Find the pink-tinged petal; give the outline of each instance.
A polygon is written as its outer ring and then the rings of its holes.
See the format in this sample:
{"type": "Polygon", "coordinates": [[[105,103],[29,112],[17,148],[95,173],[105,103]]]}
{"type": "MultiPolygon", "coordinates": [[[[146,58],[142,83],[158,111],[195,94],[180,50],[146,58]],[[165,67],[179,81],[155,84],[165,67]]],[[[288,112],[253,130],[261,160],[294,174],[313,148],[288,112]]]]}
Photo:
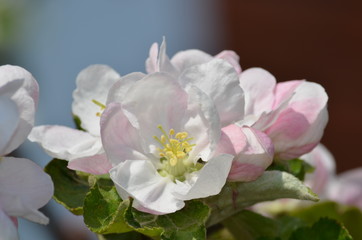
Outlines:
{"type": "Polygon", "coordinates": [[[182,72],[186,69],[193,66],[201,64],[206,63],[212,60],[213,58],[212,56],[202,51],[195,49],[190,49],[192,50],[181,51],[177,53],[172,57],[171,62],[178,70],[180,74],[182,72]]]}
{"type": "Polygon", "coordinates": [[[203,167],[202,169],[196,172],[191,173],[185,182],[177,182],[174,195],[183,200],[189,200],[193,199],[202,198],[215,195],[219,193],[225,184],[227,177],[229,173],[233,158],[233,156],[228,154],[223,154],[209,160],[203,167]]]}
{"type": "Polygon", "coordinates": [[[111,179],[113,180],[121,197],[125,199],[130,196],[130,197],[134,198],[135,207],[141,211],[146,211],[155,214],[166,214],[174,212],[184,207],[184,202],[174,196],[174,191],[176,184],[170,179],[165,177],[161,177],[152,163],[146,160],[128,160],[111,169],[110,174],[111,179]]]}
{"type": "Polygon", "coordinates": [[[8,152],[7,150],[12,138],[20,121],[18,109],[16,103],[9,98],[0,95],[0,108],[3,114],[0,114],[0,137],[1,135],[0,142],[0,156],[5,156],[8,152]]]}
{"type": "Polygon", "coordinates": [[[114,70],[108,66],[104,65],[91,65],[85,69],[80,72],[77,77],[76,82],[77,87],[73,94],[73,100],[72,108],[73,114],[77,115],[81,120],[81,127],[89,132],[95,136],[99,136],[100,132],[99,121],[100,119],[97,113],[101,113],[103,109],[93,102],[95,100],[100,103],[105,105],[106,103],[108,91],[115,82],[120,79],[119,74],[114,70]]]}
{"type": "Polygon", "coordinates": [[[9,216],[7,216],[1,209],[1,205],[0,208],[0,240],[17,240],[19,239],[18,232],[16,227],[12,221],[9,216]]]}
{"type": "Polygon", "coordinates": [[[28,159],[5,157],[0,160],[0,200],[2,208],[9,216],[22,217],[35,222],[43,224],[48,224],[48,218],[43,215],[38,209],[44,206],[52,197],[54,189],[51,179],[43,170],[43,169],[28,159]]]}
{"type": "Polygon", "coordinates": [[[101,122],[101,133],[103,145],[109,161],[115,166],[124,161],[128,160],[132,160],[147,159],[145,155],[144,146],[144,140],[140,136],[140,134],[138,130],[132,126],[128,119],[123,112],[122,106],[118,103],[110,103],[107,107],[102,115],[101,122]]]}
{"type": "Polygon", "coordinates": [[[336,166],[335,161],[332,155],[324,145],[320,144],[311,151],[311,152],[300,157],[300,158],[304,160],[310,164],[315,168],[314,172],[306,175],[305,179],[305,183],[316,193],[321,197],[325,197],[326,192],[328,185],[334,178],[336,174],[336,166]]]}
{"type": "Polygon", "coordinates": [[[208,95],[214,102],[220,117],[221,125],[226,126],[243,118],[244,114],[244,95],[243,91],[239,86],[239,78],[233,67],[225,61],[220,59],[215,59],[207,63],[188,68],[184,71],[179,80],[181,84],[186,87],[192,86],[196,86],[208,95]]]}
{"type": "Polygon", "coordinates": [[[187,94],[174,78],[167,74],[163,73],[154,73],[148,75],[143,79],[136,82],[129,90],[122,104],[123,111],[130,121],[133,126],[139,130],[139,134],[146,144],[150,144],[148,152],[155,151],[155,146],[160,147],[154,138],[154,136],[160,137],[162,133],[157,126],[160,125],[168,132],[172,127],[176,132],[180,131],[187,106],[187,94]]]}
{"type": "Polygon", "coordinates": [[[154,43],[153,43],[151,47],[149,52],[149,56],[146,61],[146,69],[147,73],[150,73],[159,72],[158,59],[158,43],[156,42],[154,43]]]}
{"type": "Polygon", "coordinates": [[[228,178],[229,181],[252,181],[258,178],[271,163],[272,164],[274,151],[272,142],[266,134],[252,128],[244,127],[239,127],[235,125],[231,125],[222,129],[222,137],[217,149],[217,153],[226,153],[233,154],[235,157],[228,178]]]}
{"type": "MultiPolygon", "coordinates": [[[[272,110],[274,99],[274,89],[276,84],[276,80],[274,76],[267,71],[261,68],[252,68],[250,69],[244,70],[240,76],[240,87],[244,90],[245,98],[245,114],[246,116],[250,115],[259,116],[264,112],[269,112],[272,110]]],[[[247,124],[249,127],[252,122],[247,124]]],[[[257,118],[253,120],[257,120],[257,118]]]]}
{"type": "Polygon", "coordinates": [[[100,137],[96,137],[87,132],[82,131],[70,128],[63,126],[56,126],[45,125],[43,126],[34,127],[28,138],[31,141],[40,144],[46,153],[55,158],[62,159],[70,161],[74,159],[96,155],[97,154],[103,152],[102,144],[100,137]]]}
{"type": "Polygon", "coordinates": [[[336,180],[331,182],[328,191],[328,198],[343,204],[353,205],[359,207],[362,211],[362,168],[358,168],[356,169],[350,170],[339,175],[336,180]]]}
{"type": "Polygon", "coordinates": [[[293,80],[295,81],[290,81],[282,82],[278,83],[275,88],[275,97],[273,107],[274,110],[280,106],[283,102],[287,101],[294,95],[296,90],[299,86],[305,82],[304,80],[293,80]]]}
{"type": "Polygon", "coordinates": [[[111,103],[112,102],[117,102],[122,103],[125,96],[128,91],[134,84],[136,81],[140,80],[146,76],[145,74],[138,72],[134,72],[120,78],[117,82],[113,84],[108,93],[107,100],[107,104],[111,103]]]}
{"type": "Polygon", "coordinates": [[[221,134],[221,128],[220,123],[219,116],[215,107],[211,99],[206,94],[196,87],[192,86],[188,91],[188,105],[183,124],[184,126],[184,130],[190,134],[193,139],[191,144],[196,144],[193,149],[189,154],[189,159],[196,163],[200,157],[204,161],[208,161],[216,146],[220,138],[221,134]]]}
{"type": "Polygon", "coordinates": [[[281,159],[289,159],[298,157],[312,150],[319,142],[323,134],[326,125],[328,121],[327,103],[328,97],[323,89],[319,84],[308,82],[304,82],[295,89],[295,93],[290,100],[287,107],[279,115],[275,122],[267,129],[265,131],[272,140],[274,144],[277,157],[281,159]]]}
{"type": "Polygon", "coordinates": [[[234,67],[235,70],[239,75],[242,71],[239,62],[239,56],[233,51],[228,50],[224,50],[215,56],[215,58],[219,58],[224,60],[228,62],[234,67]]]}
{"type": "Polygon", "coordinates": [[[68,168],[74,170],[86,172],[92,174],[98,175],[107,174],[112,167],[111,163],[109,162],[105,153],[101,154],[82,158],[75,159],[69,162],[68,164],[68,168]]]}
{"type": "Polygon", "coordinates": [[[239,181],[246,182],[253,181],[255,180],[263,174],[265,170],[265,168],[263,167],[248,163],[243,163],[235,161],[234,161],[231,168],[230,172],[228,176],[228,181],[237,182],[241,182],[239,181]]]}

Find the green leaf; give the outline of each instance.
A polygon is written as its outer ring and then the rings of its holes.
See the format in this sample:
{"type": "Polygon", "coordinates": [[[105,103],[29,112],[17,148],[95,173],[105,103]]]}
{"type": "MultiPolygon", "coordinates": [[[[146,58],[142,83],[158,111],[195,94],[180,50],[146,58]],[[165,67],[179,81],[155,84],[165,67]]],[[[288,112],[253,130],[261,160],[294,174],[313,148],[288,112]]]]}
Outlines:
{"type": "Polygon", "coordinates": [[[312,166],[303,160],[301,159],[294,159],[290,160],[283,160],[275,161],[269,166],[267,170],[277,170],[286,172],[290,173],[295,176],[300,180],[303,181],[305,177],[305,174],[310,173],[312,173],[314,170],[313,166],[312,166]]]}
{"type": "Polygon", "coordinates": [[[319,200],[316,194],[315,194],[298,179],[289,173],[277,171],[266,171],[263,175],[253,182],[241,183],[227,183],[218,195],[205,199],[204,202],[211,207],[212,210],[210,218],[208,219],[207,226],[211,226],[227,218],[241,210],[254,204],[260,202],[273,200],[281,198],[290,198],[315,201],[319,200]]]}
{"type": "Polygon", "coordinates": [[[53,198],[74,214],[79,215],[83,214],[83,207],[84,199],[90,187],[89,188],[87,177],[77,175],[75,171],[68,169],[67,166],[68,162],[64,160],[54,159],[45,167],[45,172],[47,172],[51,177],[54,184],[54,194],[53,198]]]}
{"type": "Polygon", "coordinates": [[[352,240],[352,238],[349,234],[347,230],[335,220],[330,219],[326,218],[322,218],[319,220],[310,227],[306,227],[300,228],[293,232],[292,237],[291,235],[290,240],[303,240],[307,239],[320,240],[352,240]]]}
{"type": "Polygon", "coordinates": [[[198,240],[202,240],[206,239],[206,235],[205,222],[209,215],[209,207],[199,201],[189,201],[184,208],[174,213],[165,215],[153,215],[141,212],[136,210],[130,206],[126,213],[126,221],[136,231],[153,238],[160,238],[164,240],[186,240],[191,239],[198,240]]]}
{"type": "Polygon", "coordinates": [[[354,207],[350,207],[345,210],[345,211],[341,216],[341,221],[348,230],[354,240],[362,240],[362,229],[361,231],[362,225],[362,213],[359,208],[354,207]]]}
{"type": "Polygon", "coordinates": [[[112,234],[102,235],[98,235],[98,239],[101,240],[142,240],[149,239],[147,238],[141,234],[137,232],[132,231],[132,232],[123,233],[119,234],[112,234]]]}
{"type": "Polygon", "coordinates": [[[240,237],[245,240],[253,240],[259,237],[266,236],[277,237],[277,229],[278,227],[277,222],[269,218],[260,215],[251,211],[243,210],[237,214],[228,218],[222,222],[225,227],[229,230],[236,239],[241,239],[240,237]]]}
{"type": "Polygon", "coordinates": [[[287,240],[293,231],[298,228],[305,225],[300,219],[291,217],[283,217],[279,219],[275,220],[261,215],[251,211],[243,210],[237,214],[228,218],[223,221],[223,225],[231,232],[236,240],[240,239],[244,240],[265,239],[272,239],[279,238],[285,240],[287,240]]]}
{"type": "Polygon", "coordinates": [[[83,210],[84,212],[84,221],[90,230],[96,233],[100,234],[123,233],[128,232],[132,230],[125,222],[124,217],[125,212],[129,205],[129,200],[123,201],[119,196],[112,182],[105,179],[101,179],[96,182],[85,197],[83,210]]]}
{"type": "Polygon", "coordinates": [[[362,233],[361,229],[362,225],[362,212],[358,208],[354,207],[339,205],[338,203],[327,201],[329,202],[324,202],[316,204],[306,207],[302,208],[298,208],[298,209],[289,213],[290,215],[295,216],[302,219],[306,222],[316,222],[319,218],[324,217],[335,219],[342,223],[348,230],[354,240],[362,240],[362,233]]]}

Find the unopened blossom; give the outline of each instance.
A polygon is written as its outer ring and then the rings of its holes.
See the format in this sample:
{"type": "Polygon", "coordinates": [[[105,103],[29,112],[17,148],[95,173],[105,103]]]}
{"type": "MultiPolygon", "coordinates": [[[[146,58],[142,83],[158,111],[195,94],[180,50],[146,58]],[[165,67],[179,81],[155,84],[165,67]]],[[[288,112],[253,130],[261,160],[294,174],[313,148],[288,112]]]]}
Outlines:
{"type": "Polygon", "coordinates": [[[114,167],[110,171],[110,175],[115,184],[122,199],[133,198],[133,206],[141,211],[157,214],[165,214],[174,212],[180,209],[185,205],[184,201],[197,198],[203,198],[218,194],[224,185],[232,163],[233,156],[225,154],[212,155],[219,140],[221,132],[219,117],[212,101],[202,92],[195,87],[186,92],[171,75],[164,73],[154,73],[146,76],[135,74],[128,75],[119,81],[130,84],[115,84],[111,91],[106,108],[101,117],[101,133],[103,145],[108,158],[114,167]]]}
{"type": "Polygon", "coordinates": [[[286,160],[295,158],[311,151],[319,142],[322,136],[328,120],[327,103],[328,97],[323,87],[316,83],[299,80],[283,82],[277,84],[274,76],[265,70],[260,68],[252,68],[242,72],[240,76],[240,86],[244,90],[245,98],[245,116],[238,124],[241,126],[249,126],[265,133],[270,137],[274,145],[276,158],[286,160]]]}
{"type": "Polygon", "coordinates": [[[306,185],[310,187],[319,197],[323,199],[328,198],[328,191],[329,187],[336,177],[336,164],[333,156],[327,148],[323,144],[318,144],[312,151],[300,157],[300,158],[304,160],[312,166],[314,167],[314,171],[311,173],[307,173],[305,177],[305,181],[306,185]]]}
{"type": "Polygon", "coordinates": [[[76,82],[77,87],[73,93],[73,99],[72,110],[74,115],[80,118],[82,131],[63,126],[51,125],[38,126],[34,128],[29,137],[29,140],[40,144],[45,151],[52,157],[69,161],[68,168],[78,170],[94,174],[102,174],[107,173],[111,166],[107,160],[102,145],[100,134],[100,116],[104,110],[108,92],[110,88],[120,77],[118,73],[111,68],[105,65],[92,65],[81,71],[77,77],[76,82]]]}
{"type": "Polygon", "coordinates": [[[235,52],[229,51],[224,51],[214,57],[206,53],[195,49],[178,52],[170,61],[166,53],[166,42],[162,41],[159,53],[157,44],[153,44],[150,51],[150,55],[146,62],[146,68],[148,72],[166,72],[171,75],[186,89],[193,87],[197,87],[211,99],[215,105],[220,118],[221,126],[223,127],[222,138],[217,149],[225,151],[236,156],[230,173],[229,180],[234,181],[249,181],[254,180],[261,175],[268,166],[272,163],[273,157],[273,148],[272,143],[267,136],[259,131],[248,128],[238,127],[233,124],[245,118],[244,107],[245,103],[243,90],[239,85],[239,76],[241,69],[238,63],[239,59],[235,52]]]}
{"type": "Polygon", "coordinates": [[[362,167],[353,169],[347,171],[340,174],[329,184],[328,191],[328,199],[344,204],[355,206],[362,210],[362,167]]]}
{"type": "Polygon", "coordinates": [[[0,218],[0,229],[1,239],[14,240],[18,240],[17,225],[17,217],[22,217],[31,221],[43,224],[47,224],[49,219],[37,210],[42,207],[49,201],[53,194],[53,185],[49,176],[44,173],[42,169],[30,160],[22,158],[16,158],[5,156],[17,148],[26,138],[33,126],[35,112],[38,100],[38,87],[37,83],[30,73],[21,67],[7,65],[0,67],[0,108],[2,112],[0,116],[0,218]]]}

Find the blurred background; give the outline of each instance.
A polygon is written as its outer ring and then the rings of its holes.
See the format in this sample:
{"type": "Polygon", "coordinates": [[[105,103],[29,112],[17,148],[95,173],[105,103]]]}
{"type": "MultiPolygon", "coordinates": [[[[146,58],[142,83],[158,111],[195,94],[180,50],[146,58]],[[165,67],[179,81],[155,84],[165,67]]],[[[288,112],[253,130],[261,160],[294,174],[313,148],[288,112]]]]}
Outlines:
{"type": "MultiPolygon", "coordinates": [[[[178,51],[193,48],[197,48],[214,55],[225,49],[231,49],[239,53],[241,68],[262,67],[274,74],[278,81],[301,79],[317,82],[324,86],[330,98],[329,103],[330,120],[322,141],[333,153],[337,161],[338,172],[362,166],[358,150],[361,143],[359,136],[362,132],[362,85],[361,81],[362,45],[362,1],[278,1],[274,0],[246,1],[188,0],[178,1],[156,0],[152,1],[110,0],[106,1],[94,0],[60,1],[38,0],[0,0],[0,63],[18,65],[30,71],[38,81],[40,86],[40,102],[37,114],[37,125],[52,124],[74,126],[71,113],[72,92],[75,88],[75,78],[80,71],[89,65],[98,63],[110,65],[123,76],[134,71],[145,71],[144,62],[148,55],[149,48],[153,42],[161,42],[163,35],[167,38],[168,55],[172,56],[178,51]]],[[[94,239],[93,234],[87,233],[81,218],[75,217],[52,201],[44,210],[51,219],[51,223],[47,228],[21,219],[19,229],[22,240],[44,239],[48,240],[94,239]]],[[[16,154],[31,159],[44,167],[50,159],[37,145],[26,142],[16,154]]]]}

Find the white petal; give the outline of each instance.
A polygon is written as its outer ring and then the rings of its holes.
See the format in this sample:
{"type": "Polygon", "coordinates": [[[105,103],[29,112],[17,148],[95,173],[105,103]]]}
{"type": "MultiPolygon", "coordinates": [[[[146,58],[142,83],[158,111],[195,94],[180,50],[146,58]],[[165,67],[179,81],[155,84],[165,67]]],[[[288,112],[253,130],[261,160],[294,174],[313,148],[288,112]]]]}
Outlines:
{"type": "Polygon", "coordinates": [[[44,206],[51,198],[53,194],[53,184],[50,177],[37,165],[28,159],[4,157],[0,162],[0,200],[3,210],[10,216],[22,217],[35,222],[43,224],[48,224],[48,218],[43,215],[38,209],[44,206]]]}
{"type": "Polygon", "coordinates": [[[21,80],[24,81],[20,89],[19,87],[19,95],[26,94],[30,96],[34,102],[34,105],[37,106],[39,93],[39,88],[37,83],[33,76],[32,77],[31,73],[26,70],[25,69],[18,66],[4,65],[0,67],[0,88],[4,85],[9,82],[21,80]]]}
{"type": "Polygon", "coordinates": [[[131,124],[126,116],[125,116],[119,103],[110,103],[102,115],[101,122],[101,133],[103,145],[108,158],[114,167],[125,160],[131,160],[148,159],[145,155],[144,146],[144,139],[141,138],[138,129],[134,128],[131,124]]]}
{"type": "Polygon", "coordinates": [[[175,189],[175,196],[183,200],[189,200],[193,199],[202,198],[215,195],[219,193],[225,184],[228,175],[232,164],[233,156],[228,154],[223,154],[209,160],[203,167],[200,171],[192,173],[193,176],[184,182],[177,182],[177,185],[175,189]]]}
{"type": "Polygon", "coordinates": [[[153,73],[135,83],[129,90],[122,104],[123,111],[131,122],[133,126],[139,129],[139,133],[144,142],[151,145],[150,151],[154,150],[155,146],[160,147],[154,137],[155,136],[160,137],[162,133],[157,126],[160,125],[168,132],[172,127],[177,132],[181,130],[182,125],[181,125],[187,105],[187,94],[175,80],[170,75],[163,73],[153,73]]]}
{"type": "Polygon", "coordinates": [[[201,64],[206,63],[212,60],[213,58],[212,56],[202,51],[195,49],[189,49],[191,50],[181,51],[177,53],[172,57],[171,62],[178,70],[180,73],[184,71],[186,69],[193,66],[201,64]]]}
{"type": "Polygon", "coordinates": [[[222,126],[226,126],[243,118],[244,114],[244,94],[239,85],[239,79],[238,75],[232,66],[225,61],[220,59],[215,59],[207,63],[199,65],[186,69],[180,77],[181,86],[196,86],[208,95],[214,102],[220,117],[222,126]]]}
{"type": "Polygon", "coordinates": [[[264,112],[270,112],[272,109],[274,101],[274,89],[276,84],[276,80],[274,76],[265,70],[260,68],[253,68],[245,70],[241,73],[240,78],[240,87],[244,90],[245,96],[245,114],[246,116],[250,115],[259,116],[264,112]]]}
{"type": "Polygon", "coordinates": [[[229,50],[224,50],[215,56],[215,58],[218,58],[223,59],[232,65],[237,73],[240,74],[242,71],[239,63],[239,59],[240,59],[238,55],[233,51],[229,50]]]}
{"type": "Polygon", "coordinates": [[[5,65],[0,67],[0,96],[4,97],[8,97],[16,103],[19,115],[19,119],[18,124],[12,135],[11,139],[8,139],[6,148],[0,150],[3,153],[7,154],[18,148],[20,144],[24,141],[31,130],[33,126],[34,122],[34,117],[38,99],[38,87],[37,83],[30,73],[24,69],[16,66],[5,65]]]}
{"type": "Polygon", "coordinates": [[[0,208],[0,240],[17,240],[19,239],[18,232],[16,227],[9,217],[1,210],[1,205],[0,208]]]}
{"type": "Polygon", "coordinates": [[[146,69],[147,73],[152,73],[157,72],[159,71],[158,60],[158,43],[154,42],[151,47],[149,52],[149,56],[146,61],[146,69]]]}
{"type": "Polygon", "coordinates": [[[77,77],[76,82],[77,87],[73,94],[73,100],[72,108],[73,114],[77,115],[81,120],[81,127],[89,132],[94,135],[100,135],[99,118],[97,115],[97,113],[102,111],[101,107],[95,104],[92,100],[95,100],[102,104],[106,105],[107,95],[110,88],[120,77],[118,73],[108,66],[104,65],[92,65],[87,68],[81,71],[77,77]]]}
{"type": "Polygon", "coordinates": [[[34,127],[28,138],[31,141],[40,144],[43,149],[51,156],[55,158],[62,159],[70,161],[74,159],[91,156],[98,154],[103,152],[102,145],[100,137],[96,137],[91,135],[90,133],[70,128],[62,126],[55,126],[46,125],[42,126],[34,127]]]}
{"type": "Polygon", "coordinates": [[[3,156],[9,153],[7,149],[19,123],[19,114],[17,106],[15,102],[8,98],[4,96],[0,96],[0,108],[2,112],[2,114],[0,114],[0,137],[1,135],[0,142],[0,156],[3,156]]]}
{"type": "Polygon", "coordinates": [[[173,76],[174,77],[178,77],[179,73],[175,67],[173,65],[168,57],[166,53],[166,41],[164,37],[163,40],[163,41],[160,47],[159,55],[158,57],[158,61],[159,71],[167,73],[173,76]]]}
{"type": "Polygon", "coordinates": [[[136,81],[140,80],[146,76],[145,74],[138,72],[134,72],[124,76],[114,84],[113,84],[108,93],[107,101],[107,105],[108,104],[112,102],[117,102],[122,103],[125,96],[129,89],[133,86],[136,81]]]}
{"type": "Polygon", "coordinates": [[[151,162],[146,160],[127,160],[110,170],[110,175],[116,186],[118,191],[124,200],[127,195],[133,197],[136,204],[135,207],[142,206],[138,208],[141,211],[148,211],[154,214],[165,214],[174,212],[180,209],[184,206],[184,202],[173,195],[174,189],[176,184],[172,182],[169,178],[161,177],[151,162]]]}
{"type": "Polygon", "coordinates": [[[184,124],[184,130],[188,132],[193,139],[191,143],[196,145],[190,153],[189,158],[195,162],[201,157],[204,161],[209,161],[210,155],[214,150],[220,138],[221,133],[221,129],[219,117],[215,106],[211,99],[206,94],[196,87],[193,86],[188,89],[189,98],[188,101],[188,107],[185,116],[183,126],[184,124]]]}

